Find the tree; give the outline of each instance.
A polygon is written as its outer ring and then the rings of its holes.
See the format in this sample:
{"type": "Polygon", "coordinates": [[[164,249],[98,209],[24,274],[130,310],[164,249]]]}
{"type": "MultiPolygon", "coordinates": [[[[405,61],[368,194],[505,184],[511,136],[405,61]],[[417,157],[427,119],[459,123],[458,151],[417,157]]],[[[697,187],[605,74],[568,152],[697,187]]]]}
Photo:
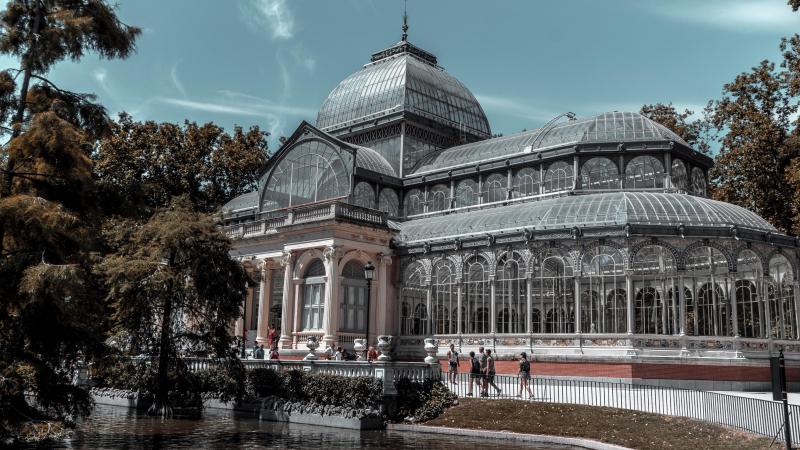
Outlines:
{"type": "Polygon", "coordinates": [[[655,103],[657,104],[651,104],[643,105],[639,113],[663,125],[675,133],[697,150],[703,153],[709,153],[710,149],[707,136],[709,129],[708,123],[705,120],[699,119],[691,121],[687,120],[694,115],[694,111],[686,109],[682,112],[678,112],[672,104],[655,103]]]}
{"type": "Polygon", "coordinates": [[[129,351],[135,354],[143,353],[157,362],[156,377],[150,389],[155,401],[150,411],[166,415],[170,413],[169,394],[187,370],[178,356],[194,354],[212,355],[234,365],[238,362],[229,325],[241,315],[241,306],[246,290],[247,277],[240,264],[229,257],[230,243],[208,215],[195,211],[187,196],[175,198],[168,208],[159,210],[146,224],[135,228],[124,226],[108,229],[109,239],[116,250],[100,264],[108,292],[108,300],[112,305],[117,334],[128,337],[131,343],[129,351]]]}
{"type": "Polygon", "coordinates": [[[126,57],[132,50],[139,30],[120,23],[109,5],[99,0],[14,0],[0,14],[0,52],[20,58],[20,67],[0,72],[0,131],[10,139],[0,149],[0,277],[0,409],[0,442],[7,443],[32,435],[56,422],[64,423],[77,414],[86,413],[91,403],[86,391],[72,385],[73,366],[98,349],[102,307],[94,293],[96,286],[91,274],[93,241],[84,210],[92,186],[91,163],[88,154],[94,137],[101,131],[105,110],[92,102],[92,96],[62,90],[45,77],[53,65],[66,58],[77,60],[87,51],[94,51],[105,57],[126,57]],[[32,393],[37,401],[28,401],[32,393]]]}
{"type": "Polygon", "coordinates": [[[781,231],[788,232],[793,229],[792,216],[785,206],[792,203],[793,192],[787,187],[786,172],[794,152],[789,127],[798,106],[788,90],[786,74],[776,71],[775,64],[765,60],[748,72],[740,74],[733,82],[724,85],[722,98],[710,104],[710,121],[717,130],[726,131],[720,138],[720,150],[711,173],[714,198],[740,205],[752,210],[766,219],[781,231]]]}
{"type": "Polygon", "coordinates": [[[256,188],[259,175],[267,160],[267,134],[255,126],[246,131],[237,126],[231,135],[212,123],[201,125],[186,121],[182,127],[171,123],[137,122],[124,112],[111,127],[110,133],[103,139],[93,157],[106,208],[126,216],[137,215],[146,217],[153,209],[168,206],[172,198],[185,194],[200,211],[212,212],[233,198],[256,188]]]}

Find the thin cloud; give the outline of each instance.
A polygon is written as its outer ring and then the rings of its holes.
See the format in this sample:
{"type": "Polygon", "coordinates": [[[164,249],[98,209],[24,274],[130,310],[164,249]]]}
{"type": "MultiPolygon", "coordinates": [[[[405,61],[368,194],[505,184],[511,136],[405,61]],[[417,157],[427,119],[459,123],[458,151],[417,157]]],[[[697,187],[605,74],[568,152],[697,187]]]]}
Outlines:
{"type": "Polygon", "coordinates": [[[183,97],[186,97],[186,92],[182,83],[178,75],[178,67],[181,61],[177,61],[172,67],[170,73],[171,78],[172,82],[175,87],[183,97]]]}
{"type": "Polygon", "coordinates": [[[667,2],[641,2],[645,7],[655,13],[675,20],[741,32],[777,32],[794,31],[800,28],[800,15],[793,13],[785,0],[723,0],[687,1],[667,2]]]}
{"type": "Polygon", "coordinates": [[[269,103],[256,103],[248,102],[248,104],[229,101],[225,102],[202,101],[198,101],[166,97],[159,100],[167,104],[193,110],[225,114],[262,117],[268,114],[280,114],[294,116],[302,116],[309,117],[316,113],[312,109],[300,107],[288,106],[269,103]]]}
{"type": "Polygon", "coordinates": [[[559,111],[552,109],[537,108],[510,98],[491,95],[477,94],[476,98],[485,110],[498,114],[504,114],[529,119],[536,121],[547,121],[560,114],[565,111],[559,111]]]}
{"type": "Polygon", "coordinates": [[[249,0],[241,4],[241,12],[245,21],[249,26],[259,32],[265,28],[270,30],[273,38],[286,40],[292,38],[295,32],[294,15],[286,0],[249,0]]]}

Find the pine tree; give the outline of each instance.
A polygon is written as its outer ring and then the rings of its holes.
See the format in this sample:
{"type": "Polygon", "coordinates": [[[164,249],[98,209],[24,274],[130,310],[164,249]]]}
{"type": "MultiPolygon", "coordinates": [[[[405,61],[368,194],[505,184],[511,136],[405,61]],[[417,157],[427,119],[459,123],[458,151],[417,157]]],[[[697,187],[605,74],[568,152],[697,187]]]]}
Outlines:
{"type": "Polygon", "coordinates": [[[239,263],[229,258],[230,242],[221,232],[209,215],[195,211],[187,196],[175,198],[169,207],[158,212],[145,224],[134,229],[130,227],[115,227],[109,230],[109,240],[115,247],[115,252],[107,257],[101,266],[113,311],[117,335],[126,337],[122,341],[131,342],[127,353],[148,356],[157,366],[154,384],[146,387],[155,398],[151,413],[170,414],[170,392],[175,390],[177,381],[185,378],[186,368],[180,357],[191,355],[213,356],[231,367],[239,364],[229,325],[241,315],[241,306],[245,293],[247,278],[239,263]]]}
{"type": "Polygon", "coordinates": [[[7,443],[30,436],[41,436],[40,430],[52,430],[51,423],[66,423],[77,414],[87,413],[91,403],[86,391],[71,384],[75,365],[98,349],[103,310],[97,298],[90,251],[95,242],[86,220],[87,195],[92,189],[92,169],[89,155],[95,139],[107,128],[105,109],[93,103],[93,96],[69,92],[58,87],[45,77],[54,64],[67,58],[78,61],[86,51],[95,51],[105,58],[126,57],[133,49],[139,30],[120,23],[110,6],[99,0],[14,0],[0,14],[0,52],[20,58],[20,67],[0,72],[0,129],[8,139],[0,154],[0,280],[0,395],[0,441],[7,443]]]}

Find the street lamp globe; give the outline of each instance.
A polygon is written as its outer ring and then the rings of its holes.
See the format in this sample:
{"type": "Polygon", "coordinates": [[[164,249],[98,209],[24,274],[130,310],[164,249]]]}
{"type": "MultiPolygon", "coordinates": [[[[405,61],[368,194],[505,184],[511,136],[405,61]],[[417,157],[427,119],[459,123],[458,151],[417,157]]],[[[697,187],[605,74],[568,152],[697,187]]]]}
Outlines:
{"type": "Polygon", "coordinates": [[[374,277],[375,268],[372,262],[370,260],[364,267],[364,276],[366,280],[371,281],[374,277]]]}

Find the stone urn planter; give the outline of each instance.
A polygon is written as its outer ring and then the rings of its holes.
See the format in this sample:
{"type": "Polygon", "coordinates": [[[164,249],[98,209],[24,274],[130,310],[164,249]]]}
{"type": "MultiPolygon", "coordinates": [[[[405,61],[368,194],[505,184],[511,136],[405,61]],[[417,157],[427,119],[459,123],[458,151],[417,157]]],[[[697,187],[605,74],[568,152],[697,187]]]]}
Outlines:
{"type": "Polygon", "coordinates": [[[358,361],[365,361],[364,355],[367,348],[366,343],[367,343],[366,339],[354,339],[354,352],[356,353],[358,361]]]}
{"type": "Polygon", "coordinates": [[[309,353],[302,359],[307,360],[316,360],[320,358],[316,354],[316,349],[320,346],[316,336],[309,336],[306,343],[307,348],[309,349],[309,353]]]}
{"type": "Polygon", "coordinates": [[[438,350],[438,346],[435,339],[431,338],[426,338],[424,341],[424,349],[428,356],[423,361],[429,364],[435,364],[437,361],[436,355],[438,350]]]}
{"type": "Polygon", "coordinates": [[[379,335],[378,338],[377,347],[381,354],[377,359],[380,361],[391,361],[390,351],[391,349],[391,336],[385,335],[379,335]]]}

